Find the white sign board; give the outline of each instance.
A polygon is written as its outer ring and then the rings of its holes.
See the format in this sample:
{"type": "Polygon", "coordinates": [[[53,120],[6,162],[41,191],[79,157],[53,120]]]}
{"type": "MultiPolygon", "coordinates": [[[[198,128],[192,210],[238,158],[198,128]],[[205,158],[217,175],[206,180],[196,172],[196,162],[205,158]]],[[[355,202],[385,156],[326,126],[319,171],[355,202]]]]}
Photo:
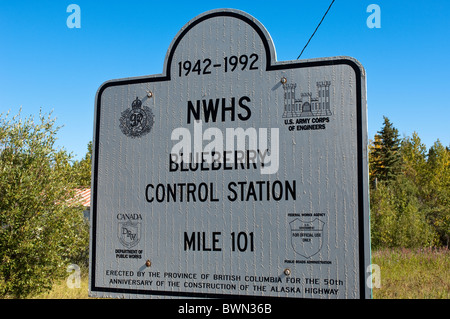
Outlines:
{"type": "Polygon", "coordinates": [[[277,62],[273,44],[267,30],[252,16],[237,10],[213,10],[198,16],[185,25],[175,37],[167,53],[163,74],[108,81],[99,88],[96,98],[92,207],[90,295],[132,298],[157,297],[223,297],[246,296],[300,298],[369,298],[371,293],[366,284],[370,260],[365,72],[356,60],[345,57],[283,62],[277,62]]]}

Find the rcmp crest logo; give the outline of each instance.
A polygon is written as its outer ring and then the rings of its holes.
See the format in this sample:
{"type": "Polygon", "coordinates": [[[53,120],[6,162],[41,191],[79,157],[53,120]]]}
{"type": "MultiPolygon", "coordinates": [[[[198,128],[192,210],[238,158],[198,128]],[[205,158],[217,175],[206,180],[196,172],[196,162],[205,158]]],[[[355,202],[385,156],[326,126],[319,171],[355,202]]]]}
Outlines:
{"type": "Polygon", "coordinates": [[[152,127],[154,123],[154,116],[150,108],[142,105],[142,102],[137,96],[136,99],[132,102],[131,109],[129,108],[121,113],[120,124],[120,128],[123,134],[132,138],[136,138],[141,137],[145,135],[150,132],[152,127]]]}

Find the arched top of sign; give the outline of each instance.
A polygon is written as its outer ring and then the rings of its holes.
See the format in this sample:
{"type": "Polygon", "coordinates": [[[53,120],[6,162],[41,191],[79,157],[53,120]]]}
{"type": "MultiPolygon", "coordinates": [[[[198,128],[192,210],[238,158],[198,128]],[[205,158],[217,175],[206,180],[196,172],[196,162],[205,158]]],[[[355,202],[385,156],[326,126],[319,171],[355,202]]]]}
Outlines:
{"type": "Polygon", "coordinates": [[[350,66],[355,72],[356,77],[365,76],[364,67],[355,59],[347,56],[291,61],[277,61],[275,47],[268,31],[257,19],[245,12],[234,9],[215,9],[199,15],[186,23],[173,39],[166,54],[162,74],[150,75],[110,80],[103,83],[97,91],[97,103],[104,89],[113,86],[131,84],[169,81],[175,78],[181,78],[188,73],[196,72],[201,73],[221,70],[225,75],[233,72],[226,73],[228,66],[230,71],[237,70],[252,70],[269,71],[342,64],[350,66]]]}
{"type": "MultiPolygon", "coordinates": [[[[269,70],[276,61],[276,51],[271,36],[264,26],[256,19],[245,12],[234,9],[215,9],[202,14],[189,21],[178,33],[174,38],[167,52],[164,65],[164,71],[166,76],[170,79],[171,75],[171,69],[175,54],[179,50],[182,43],[188,34],[195,34],[191,37],[200,44],[204,46],[207,40],[212,48],[218,46],[213,42],[220,42],[219,45],[231,48],[239,43],[239,39],[234,38],[230,38],[230,43],[223,45],[223,42],[227,40],[223,35],[237,35],[245,41],[254,41],[253,46],[257,45],[256,36],[259,37],[260,42],[265,52],[265,62],[266,70],[269,70]],[[215,23],[218,27],[215,39],[205,34],[204,30],[200,30],[200,24],[208,22],[208,28],[214,27],[215,23]],[[252,35],[249,33],[254,33],[255,37],[249,39],[252,35]]],[[[207,30],[211,33],[211,30],[207,30]]]]}

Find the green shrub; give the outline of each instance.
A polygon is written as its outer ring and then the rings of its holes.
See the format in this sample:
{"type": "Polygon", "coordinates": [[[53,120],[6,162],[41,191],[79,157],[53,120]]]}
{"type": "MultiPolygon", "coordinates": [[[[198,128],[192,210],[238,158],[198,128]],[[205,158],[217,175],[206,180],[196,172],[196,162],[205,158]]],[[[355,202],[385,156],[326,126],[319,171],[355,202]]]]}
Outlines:
{"type": "Polygon", "coordinates": [[[79,207],[75,207],[69,200],[73,195],[74,187],[70,171],[70,155],[64,150],[55,148],[56,134],[59,128],[55,126],[55,120],[40,114],[39,123],[35,123],[32,117],[21,119],[20,114],[10,119],[0,115],[0,270],[0,296],[20,298],[36,294],[51,288],[54,279],[67,274],[66,267],[84,255],[88,246],[88,226],[79,207]]]}

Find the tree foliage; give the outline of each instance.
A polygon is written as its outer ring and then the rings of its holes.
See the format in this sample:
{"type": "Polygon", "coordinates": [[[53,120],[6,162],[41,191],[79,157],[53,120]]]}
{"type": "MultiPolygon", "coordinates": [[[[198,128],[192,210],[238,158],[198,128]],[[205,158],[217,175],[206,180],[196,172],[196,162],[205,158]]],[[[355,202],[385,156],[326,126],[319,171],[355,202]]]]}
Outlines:
{"type": "Polygon", "coordinates": [[[92,141],[90,141],[87,147],[88,149],[86,155],[79,161],[75,161],[72,166],[72,173],[74,178],[74,182],[76,183],[78,187],[91,187],[91,173],[92,141]]]}
{"type": "Polygon", "coordinates": [[[88,246],[88,227],[79,207],[75,207],[69,200],[73,195],[74,184],[70,166],[70,156],[65,150],[55,148],[56,136],[59,129],[55,124],[55,120],[51,118],[51,113],[47,116],[40,113],[38,123],[35,122],[33,117],[23,118],[19,115],[12,117],[0,115],[0,285],[0,296],[25,297],[50,289],[54,279],[65,274],[67,265],[75,262],[85,253],[88,246]]]}
{"type": "Polygon", "coordinates": [[[399,140],[398,134],[388,119],[384,117],[384,126],[369,147],[369,167],[371,183],[371,230],[373,247],[414,247],[449,246],[450,232],[450,155],[449,148],[444,147],[438,140],[428,151],[415,131],[412,136],[399,140]],[[392,132],[386,135],[386,131],[392,132]]]}
{"type": "Polygon", "coordinates": [[[401,165],[400,146],[400,142],[398,130],[392,124],[387,117],[384,117],[384,124],[382,128],[375,137],[372,150],[371,165],[371,173],[372,181],[376,182],[393,180],[399,174],[401,165]]]}

